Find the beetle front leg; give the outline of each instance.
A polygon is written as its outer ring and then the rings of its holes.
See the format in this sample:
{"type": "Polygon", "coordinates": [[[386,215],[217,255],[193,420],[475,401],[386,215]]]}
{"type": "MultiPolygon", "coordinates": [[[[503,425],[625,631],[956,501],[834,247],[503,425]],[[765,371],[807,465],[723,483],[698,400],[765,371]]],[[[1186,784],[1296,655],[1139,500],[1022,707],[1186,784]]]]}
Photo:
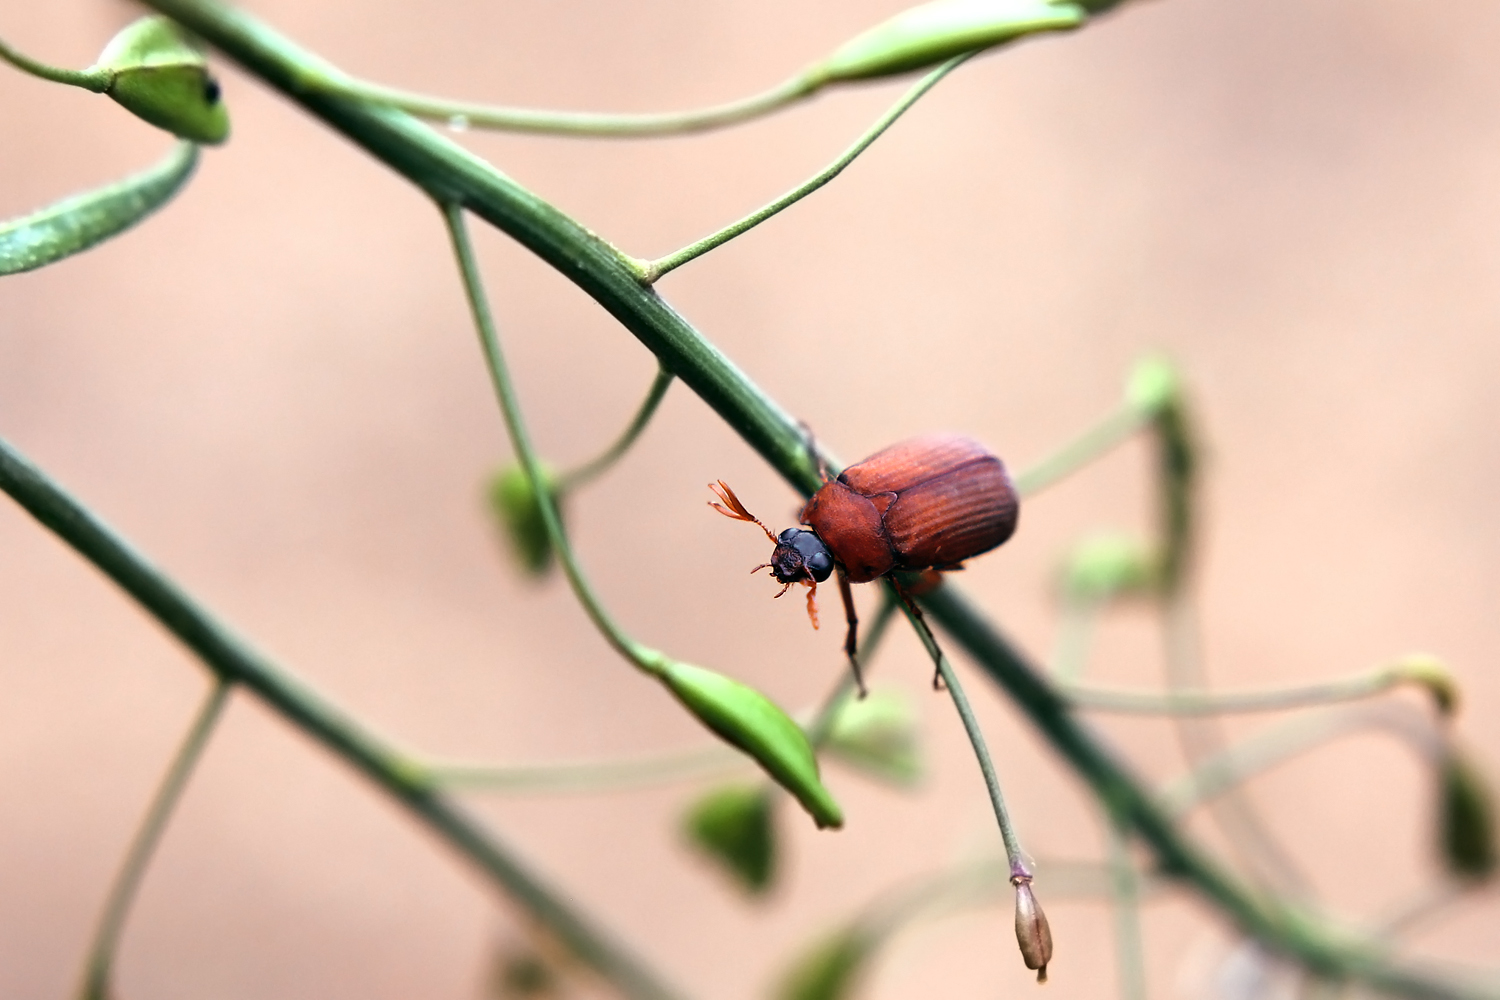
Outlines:
{"type": "Polygon", "coordinates": [[[846,573],[841,568],[837,571],[841,597],[848,626],[845,643],[845,650],[860,697],[865,698],[868,692],[863,680],[861,667],[857,655],[858,618],[850,584],[846,573]]]}

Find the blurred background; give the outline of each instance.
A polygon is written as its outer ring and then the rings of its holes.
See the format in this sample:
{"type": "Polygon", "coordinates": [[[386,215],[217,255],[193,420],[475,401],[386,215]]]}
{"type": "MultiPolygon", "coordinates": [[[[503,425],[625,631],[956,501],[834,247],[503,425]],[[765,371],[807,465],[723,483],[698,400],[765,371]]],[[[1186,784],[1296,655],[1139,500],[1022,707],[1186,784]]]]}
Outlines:
{"type": "MultiPolygon", "coordinates": [[[[835,183],[764,226],[662,280],[660,292],[845,461],[928,429],[965,430],[1023,469],[1113,409],[1135,358],[1165,350],[1184,370],[1207,445],[1200,589],[1210,675],[1226,688],[1350,675],[1419,649],[1445,658],[1464,686],[1459,734],[1491,777],[1500,771],[1500,513],[1500,281],[1500,7],[1387,0],[1163,0],[977,60],[944,82],[835,183]]],[[[436,755],[528,764],[693,747],[707,740],[663,692],[612,656],[557,578],[538,586],[514,571],[482,504],[482,481],[509,455],[440,224],[424,196],[231,66],[219,65],[235,132],[172,205],[131,234],[57,266],[0,281],[0,430],[256,643],[400,743],[436,755]]],[[[348,770],[246,697],[236,697],[168,833],[132,916],[117,969],[124,997],[484,997],[495,950],[523,938],[517,918],[467,867],[348,770]]],[[[101,899],[138,818],[205,687],[205,671],[97,573],[6,501],[0,526],[0,996],[59,997],[72,991],[101,899]]],[[[786,878],[767,901],[752,904],[681,844],[678,818],[699,784],[585,796],[472,797],[510,845],[697,997],[757,998],[795,950],[894,883],[996,849],[984,790],[949,702],[929,692],[930,667],[908,630],[895,628],[871,679],[919,704],[931,768],[918,792],[897,792],[829,767],[849,824],[836,835],[785,809],[786,878]]],[[[349,72],[448,96],[554,108],[657,111],[719,102],[771,86],[904,3],[855,2],[254,0],[252,11],[349,72]]],[[[798,501],[691,393],[676,385],[636,451],[569,510],[581,559],[624,626],[645,642],[752,682],[789,707],[813,703],[841,670],[838,628],[812,632],[800,607],[745,570],[766,558],[764,538],[710,513],[704,483],[722,477],[773,528],[792,522],[798,501]]],[[[750,126],[685,140],[605,142],[463,134],[461,142],[631,254],[654,258],[725,224],[821,168],[905,89],[900,82],[846,90],[750,126]]],[[[1250,793],[1333,909],[1356,923],[1388,913],[1433,878],[1431,776],[1404,746],[1374,734],[1344,741],[1253,782],[1250,793]]],[[[622,428],[655,371],[650,355],[580,292],[497,233],[478,230],[485,269],[537,442],[560,465],[590,457],[622,428]]],[[[975,673],[971,685],[1052,921],[1052,999],[1108,996],[1115,982],[1108,908],[1046,896],[1048,863],[1102,855],[1093,805],[1014,711],[975,673]]],[[[964,572],[962,586],[1039,659],[1056,638],[1056,564],[1074,538],[1101,529],[1148,531],[1152,512],[1147,448],[1135,443],[1027,505],[1017,539],[964,572]]],[[[152,164],[170,141],[103,98],[5,72],[0,72],[0,218],[152,164]]],[[[921,926],[882,957],[869,996],[1031,996],[1004,905],[921,926]]],[[[1151,996],[1209,996],[1232,939],[1191,897],[1169,896],[1145,915],[1151,996]]],[[[0,36],[48,62],[83,67],[137,8],[112,0],[5,5],[0,36]]],[[[1161,640],[1149,614],[1123,611],[1103,628],[1091,676],[1120,686],[1158,683],[1161,640]]],[[[1410,939],[1420,955],[1492,962],[1497,901],[1480,894],[1410,939]]],[[[1177,743],[1164,723],[1100,718],[1098,726],[1152,780],[1181,772],[1177,743]]]]}

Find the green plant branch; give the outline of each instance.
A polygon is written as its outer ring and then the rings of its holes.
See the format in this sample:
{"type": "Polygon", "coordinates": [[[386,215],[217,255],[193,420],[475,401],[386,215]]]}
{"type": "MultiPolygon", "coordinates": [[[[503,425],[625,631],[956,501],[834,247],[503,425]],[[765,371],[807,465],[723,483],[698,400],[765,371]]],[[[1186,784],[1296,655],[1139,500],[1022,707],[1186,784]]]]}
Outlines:
{"type": "Polygon", "coordinates": [[[129,847],[105,902],[85,966],[83,982],[78,994],[84,1000],[106,1000],[110,995],[111,969],[128,913],[150,861],[172,814],[227,702],[232,689],[231,681],[222,676],[214,676],[210,689],[169,767],[129,847]]]}
{"type": "Polygon", "coordinates": [[[1016,475],[1014,481],[1017,491],[1023,498],[1034,496],[1098,459],[1138,432],[1151,421],[1151,415],[1130,404],[1126,404],[1076,439],[1041,461],[1016,475]]]}
{"type": "Polygon", "coordinates": [[[0,489],[119,585],[221,678],[242,685],[299,730],[326,747],[378,786],[472,864],[529,915],[559,938],[587,965],[633,1000],[672,1000],[680,996],[582,914],[560,892],[539,879],[495,837],[452,801],[432,788],[417,764],[241,639],[4,440],[0,438],[0,489]]]}
{"type": "Polygon", "coordinates": [[[0,39],[0,58],[25,73],[48,81],[81,88],[96,93],[102,93],[108,89],[113,79],[113,72],[95,67],[83,70],[75,70],[51,65],[29,57],[4,41],[0,39]]]}
{"type": "Polygon", "coordinates": [[[968,53],[951,59],[921,79],[851,146],[825,169],[779,198],[726,227],[675,252],[655,260],[639,263],[643,282],[653,283],[665,274],[739,236],[828,184],[879,138],[915,103],[947,75],[977,53],[968,53]]]}
{"type": "Polygon", "coordinates": [[[754,765],[741,754],[726,746],[716,745],[630,758],[533,765],[497,765],[473,763],[435,762],[424,765],[424,772],[433,783],[447,788],[480,790],[488,792],[531,792],[564,793],[643,786],[741,772],[754,765]]]}
{"type": "Polygon", "coordinates": [[[641,114],[582,112],[531,109],[445,99],[362,80],[342,74],[307,75],[302,82],[309,89],[401,110],[418,118],[446,123],[454,127],[475,127],[527,133],[577,137],[630,138],[675,135],[704,131],[749,121],[805,99],[817,92],[826,83],[817,74],[807,71],[761,93],[721,104],[687,111],[641,114]]]}
{"type": "Polygon", "coordinates": [[[1107,863],[1111,887],[1110,897],[1114,921],[1117,973],[1121,1000],[1147,1000],[1143,944],[1140,921],[1140,877],[1130,857],[1126,835],[1116,824],[1112,817],[1105,817],[1105,833],[1107,840],[1107,863]]]}
{"type": "Polygon", "coordinates": [[[646,396],[631,421],[618,439],[600,455],[578,467],[560,474],[557,478],[556,490],[560,494],[587,484],[612,467],[633,445],[653,417],[675,377],[671,371],[660,365],[646,396]]]}
{"type": "MultiPolygon", "coordinates": [[[[407,115],[309,91],[298,80],[325,65],[247,14],[210,0],[148,0],[149,5],[179,21],[248,70],[440,201],[457,200],[535,253],[611,313],[795,488],[809,496],[821,483],[797,423],[651,289],[642,287],[629,259],[590,231],[481,160],[407,115]]],[[[1243,930],[1269,948],[1305,966],[1363,982],[1378,990],[1434,1000],[1472,1000],[1500,997],[1500,991],[1480,989],[1395,962],[1371,948],[1341,939],[1321,924],[1277,906],[1224,871],[1156,806],[1149,791],[1075,715],[1040,675],[950,583],[923,597],[925,608],[1011,698],[1113,814],[1129,825],[1150,849],[1163,872],[1189,884],[1243,930]]]]}

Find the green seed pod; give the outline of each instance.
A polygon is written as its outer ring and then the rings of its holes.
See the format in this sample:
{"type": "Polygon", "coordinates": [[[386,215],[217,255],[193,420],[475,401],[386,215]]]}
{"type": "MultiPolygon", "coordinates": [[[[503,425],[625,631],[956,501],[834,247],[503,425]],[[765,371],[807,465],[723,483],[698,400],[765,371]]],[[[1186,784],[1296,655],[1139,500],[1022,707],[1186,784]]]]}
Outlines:
{"type": "Polygon", "coordinates": [[[844,762],[869,774],[899,786],[910,787],[920,780],[923,770],[915,711],[907,699],[892,691],[876,691],[861,699],[847,699],[838,713],[825,746],[826,751],[844,762]]]}
{"type": "Polygon", "coordinates": [[[165,204],[184,185],[197,163],[197,149],[192,143],[182,142],[162,162],[145,171],[108,186],[60,201],[31,215],[0,224],[0,276],[36,269],[74,255],[125,231],[165,204]]]}
{"type": "Polygon", "coordinates": [[[775,1000],[842,1000],[852,996],[878,943],[876,937],[861,926],[856,925],[838,931],[816,944],[791,966],[774,993],[775,1000]]]}
{"type": "Polygon", "coordinates": [[[821,828],[842,826],[843,818],[839,806],[821,782],[817,762],[803,731],[788,715],[757,690],[712,671],[667,659],[660,664],[658,675],[682,704],[713,732],[754,758],[774,780],[793,795],[821,828]]]}
{"type": "MultiPolygon", "coordinates": [[[[545,576],[552,566],[554,552],[544,522],[538,498],[525,469],[516,464],[501,468],[492,478],[488,488],[489,506],[503,528],[512,553],[523,571],[535,577],[545,576]]],[[[542,466],[544,482],[550,491],[554,489],[556,480],[551,468],[542,466]]],[[[557,514],[562,517],[560,505],[557,514]]]]}
{"type": "Polygon", "coordinates": [[[129,111],[148,122],[189,141],[216,145],[228,139],[230,124],[217,81],[208,73],[205,55],[173,21],[159,16],[149,16],[132,23],[116,35],[102,51],[93,69],[109,73],[111,82],[105,92],[129,111]]]}
{"type": "Polygon", "coordinates": [[[1150,544],[1134,537],[1116,534],[1103,534],[1085,539],[1077,544],[1067,558],[1062,571],[1062,590],[1068,600],[1083,603],[1103,602],[1112,598],[1149,594],[1157,585],[1159,559],[1150,544]]]}
{"type": "Polygon", "coordinates": [[[1497,856],[1492,800],[1489,789],[1481,776],[1467,760],[1455,753],[1448,758],[1442,769],[1439,811],[1439,848],[1445,866],[1453,876],[1474,880],[1486,879],[1495,871],[1497,856]]]}
{"type": "Polygon", "coordinates": [[[1030,34],[1078,27],[1085,18],[1084,10],[1070,3],[1052,3],[1047,0],[938,0],[908,9],[847,42],[812,71],[817,78],[829,82],[870,79],[906,73],[931,67],[958,55],[994,46],[1030,34]]]}
{"type": "Polygon", "coordinates": [[[761,895],[771,887],[776,871],[777,853],[773,801],[770,787],[763,784],[746,785],[736,784],[714,789],[691,806],[685,818],[684,830],[691,843],[716,862],[752,895],[761,895]]]}

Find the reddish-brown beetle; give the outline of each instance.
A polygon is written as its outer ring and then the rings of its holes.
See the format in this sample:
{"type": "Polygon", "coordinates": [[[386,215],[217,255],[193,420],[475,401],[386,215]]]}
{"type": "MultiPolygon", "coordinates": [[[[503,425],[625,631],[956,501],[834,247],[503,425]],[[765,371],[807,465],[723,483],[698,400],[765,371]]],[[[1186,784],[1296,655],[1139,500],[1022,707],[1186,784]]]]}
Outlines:
{"type": "Polygon", "coordinates": [[[897,571],[954,570],[968,559],[999,546],[1015,532],[1019,508],[1016,491],[1000,459],[967,436],[934,434],[907,440],[880,451],[826,482],[805,504],[798,519],[810,529],[789,528],[776,536],[748,511],[724,482],[710,486],[725,504],[709,503],[725,516],[758,524],[776,545],[767,567],[783,586],[778,598],[795,582],[809,586],[808,612],[816,628],[815,587],[837,569],[848,626],[845,648],[853,663],[857,646],[857,620],[849,584],[867,582],[897,571]]]}

